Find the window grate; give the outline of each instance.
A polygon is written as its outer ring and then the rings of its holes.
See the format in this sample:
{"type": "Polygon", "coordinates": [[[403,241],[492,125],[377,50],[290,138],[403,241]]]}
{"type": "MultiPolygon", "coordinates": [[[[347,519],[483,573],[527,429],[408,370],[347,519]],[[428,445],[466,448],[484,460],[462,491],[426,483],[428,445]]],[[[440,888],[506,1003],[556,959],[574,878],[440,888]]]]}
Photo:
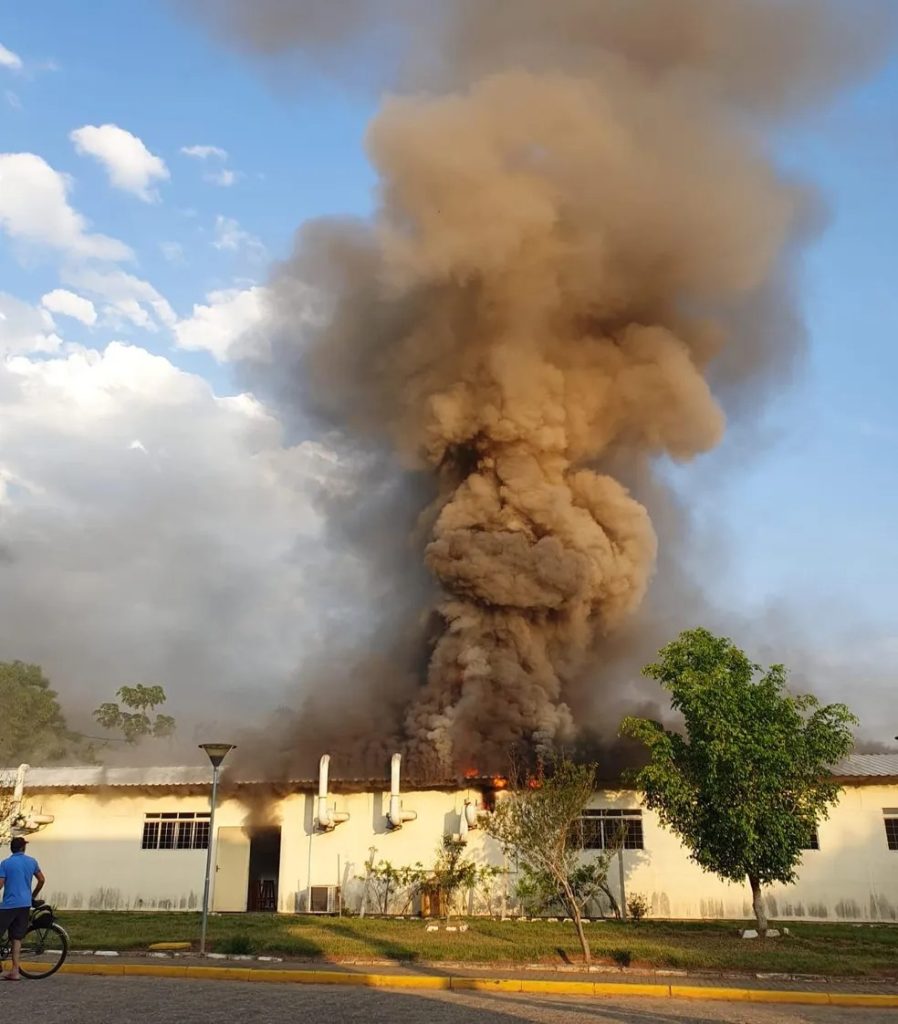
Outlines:
{"type": "Polygon", "coordinates": [[[210,832],[210,812],[164,812],[145,815],[141,843],[141,850],[184,850],[208,848],[210,832]]]}
{"type": "Polygon", "coordinates": [[[644,836],[641,810],[599,809],[585,809],[579,823],[580,833],[578,837],[584,849],[612,849],[620,845],[625,849],[644,849],[644,836]],[[619,842],[623,833],[623,844],[619,842]]]}
{"type": "Polygon", "coordinates": [[[898,850],[898,817],[885,817],[884,821],[888,847],[891,850],[898,850]]]}

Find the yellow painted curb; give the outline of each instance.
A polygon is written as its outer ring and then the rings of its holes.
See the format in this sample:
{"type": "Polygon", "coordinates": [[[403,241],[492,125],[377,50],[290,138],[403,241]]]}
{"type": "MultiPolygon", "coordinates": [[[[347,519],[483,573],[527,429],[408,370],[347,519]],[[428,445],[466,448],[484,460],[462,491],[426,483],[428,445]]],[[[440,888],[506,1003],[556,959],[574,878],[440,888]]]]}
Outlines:
{"type": "Polygon", "coordinates": [[[193,945],[189,942],[158,942],[150,944],[147,948],[152,951],[175,951],[190,950],[193,945]]]}
{"type": "Polygon", "coordinates": [[[750,995],[750,990],[742,989],[714,987],[670,985],[670,993],[672,998],[738,1001],[749,1001],[750,995]]]}
{"type": "Polygon", "coordinates": [[[756,1003],[788,1003],[809,1005],[814,1004],[822,1004],[829,1005],[830,997],[828,993],[819,992],[775,990],[762,990],[749,990],[749,1001],[756,1003]]]}
{"type": "Polygon", "coordinates": [[[606,983],[565,980],[488,978],[471,976],[400,975],[365,973],[353,974],[341,971],[321,970],[265,969],[249,967],[216,967],[158,964],[64,963],[60,973],[101,976],[140,976],[367,987],[412,989],[522,992],[595,997],[644,997],[745,1002],[807,1004],[858,1007],[898,1008],[898,994],[846,993],[731,988],[643,983],[606,983]]]}
{"type": "Polygon", "coordinates": [[[559,994],[590,996],[594,995],[594,982],[540,980],[536,979],[523,979],[521,983],[521,992],[537,992],[559,994]]]}
{"type": "Polygon", "coordinates": [[[453,977],[449,979],[451,990],[488,991],[499,991],[521,993],[522,979],[511,979],[468,977],[453,977]]]}
{"type": "MultiPolygon", "coordinates": [[[[179,966],[175,965],[148,965],[128,964],[123,966],[123,974],[130,976],[151,976],[175,978],[184,978],[188,976],[187,971],[188,969],[186,965],[179,966]]],[[[65,965],[62,969],[65,971],[67,969],[65,965]]]]}
{"type": "Polygon", "coordinates": [[[598,997],[606,997],[635,996],[661,998],[667,998],[671,996],[670,986],[666,984],[648,983],[594,983],[594,994],[598,997]]]}
{"type": "Polygon", "coordinates": [[[898,1008],[898,995],[876,994],[852,994],[832,993],[829,997],[830,1004],[839,1006],[870,1007],[887,1007],[898,1008]]]}

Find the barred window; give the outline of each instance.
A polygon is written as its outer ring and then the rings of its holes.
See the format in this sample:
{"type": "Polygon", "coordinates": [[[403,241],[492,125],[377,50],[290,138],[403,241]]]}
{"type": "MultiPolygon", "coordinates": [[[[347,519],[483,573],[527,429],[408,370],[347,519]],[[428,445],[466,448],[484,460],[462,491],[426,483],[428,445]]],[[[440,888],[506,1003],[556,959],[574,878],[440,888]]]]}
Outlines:
{"type": "Polygon", "coordinates": [[[637,809],[603,809],[585,809],[580,820],[580,838],[584,849],[609,849],[620,845],[620,838],[623,833],[623,849],[644,849],[644,841],[642,811],[637,809]]]}
{"type": "Polygon", "coordinates": [[[801,848],[805,850],[820,850],[818,832],[815,826],[811,833],[808,842],[801,848]]]}
{"type": "Polygon", "coordinates": [[[167,812],[169,813],[146,814],[143,829],[141,848],[145,850],[204,849],[208,848],[210,827],[209,812],[167,812]]]}
{"type": "Polygon", "coordinates": [[[887,842],[889,850],[898,850],[898,809],[885,809],[884,814],[884,820],[887,842]]]}

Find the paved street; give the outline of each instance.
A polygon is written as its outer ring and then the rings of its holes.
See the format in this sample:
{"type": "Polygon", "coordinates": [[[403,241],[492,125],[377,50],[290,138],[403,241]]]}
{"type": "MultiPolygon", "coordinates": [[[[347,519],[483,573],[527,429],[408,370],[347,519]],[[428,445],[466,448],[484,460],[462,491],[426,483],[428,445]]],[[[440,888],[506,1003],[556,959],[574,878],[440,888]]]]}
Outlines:
{"type": "Polygon", "coordinates": [[[894,1024],[896,1011],[794,1006],[753,1007],[742,1004],[635,999],[621,1000],[585,1000],[557,996],[410,992],[300,985],[146,978],[60,976],[42,982],[0,983],[0,1019],[59,1024],[183,1024],[243,1020],[258,1024],[284,1024],[287,1020],[371,1024],[467,1024],[514,1024],[518,1022],[588,1024],[777,1024],[837,1024],[841,1022],[871,1024],[894,1024]]]}

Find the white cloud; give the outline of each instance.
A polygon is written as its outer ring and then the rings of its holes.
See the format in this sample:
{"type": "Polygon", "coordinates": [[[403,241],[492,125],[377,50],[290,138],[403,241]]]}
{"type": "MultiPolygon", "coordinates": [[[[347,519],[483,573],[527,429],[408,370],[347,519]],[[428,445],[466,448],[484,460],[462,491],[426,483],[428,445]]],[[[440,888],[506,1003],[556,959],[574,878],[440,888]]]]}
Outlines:
{"type": "Polygon", "coordinates": [[[79,268],[64,268],[61,275],[65,283],[83,290],[106,301],[103,311],[105,322],[112,326],[119,326],[127,322],[152,331],[157,330],[159,326],[173,327],[177,319],[176,314],[166,299],[148,282],[120,270],[102,271],[92,268],[83,267],[79,268]]]}
{"type": "Polygon", "coordinates": [[[11,90],[7,89],[4,93],[4,97],[8,106],[12,109],[17,110],[17,111],[22,109],[22,103],[18,94],[11,90]]]}
{"type": "Polygon", "coordinates": [[[234,185],[242,175],[238,172],[226,168],[219,171],[207,173],[203,177],[206,182],[217,185],[221,187],[230,187],[234,185]]]}
{"type": "Polygon", "coordinates": [[[307,581],[310,562],[319,548],[320,521],[310,504],[318,480],[334,469],[315,445],[284,446],[281,425],[248,395],[217,398],[207,382],[142,349],[115,342],[102,351],[80,349],[59,357],[0,359],[0,521],[4,587],[0,588],[0,651],[42,665],[62,691],[64,703],[94,706],[126,679],[163,682],[180,721],[194,714],[215,717],[211,707],[227,706],[235,717],[268,701],[275,707],[325,613],[307,581]]]}
{"type": "Polygon", "coordinates": [[[254,261],[262,261],[268,253],[262,241],[242,228],[237,220],[219,214],[216,218],[215,227],[215,237],[212,243],[213,247],[221,251],[243,252],[254,261]]]}
{"type": "Polygon", "coordinates": [[[20,71],[23,67],[23,62],[19,55],[0,44],[0,66],[13,71],[20,71]]]}
{"type": "Polygon", "coordinates": [[[253,355],[264,355],[264,343],[255,332],[265,316],[267,290],[260,286],[253,286],[243,290],[232,289],[211,292],[207,297],[207,305],[196,304],[190,317],[177,322],[174,329],[177,345],[182,349],[208,351],[220,362],[253,355]]]}
{"type": "Polygon", "coordinates": [[[55,289],[41,297],[41,304],[46,310],[73,318],[88,326],[92,326],[97,321],[97,313],[93,303],[88,299],[66,289],[55,289]]]}
{"type": "Polygon", "coordinates": [[[52,353],[60,348],[62,341],[55,331],[55,325],[52,317],[46,309],[35,308],[10,295],[0,292],[0,357],[14,354],[31,353],[52,353]]]}
{"type": "Polygon", "coordinates": [[[104,235],[87,233],[88,221],[69,205],[67,197],[70,187],[70,179],[55,170],[40,157],[31,153],[0,153],[0,224],[12,238],[28,243],[56,248],[72,256],[110,260],[130,259],[134,255],[124,243],[104,235]]]}
{"type": "Polygon", "coordinates": [[[222,148],[211,145],[193,145],[180,148],[181,153],[193,158],[204,160],[211,157],[223,160],[227,159],[228,155],[227,151],[222,148]]]}
{"type": "Polygon", "coordinates": [[[165,259],[174,265],[182,265],[186,262],[183,249],[180,243],[172,241],[168,241],[160,243],[160,249],[165,259]]]}
{"type": "Polygon", "coordinates": [[[140,138],[114,124],[105,124],[101,126],[88,125],[72,131],[70,137],[78,153],[92,156],[104,166],[113,187],[134,194],[147,203],[159,201],[159,193],[153,186],[154,182],[167,180],[171,177],[167,167],[161,158],[151,153],[140,138]]]}

